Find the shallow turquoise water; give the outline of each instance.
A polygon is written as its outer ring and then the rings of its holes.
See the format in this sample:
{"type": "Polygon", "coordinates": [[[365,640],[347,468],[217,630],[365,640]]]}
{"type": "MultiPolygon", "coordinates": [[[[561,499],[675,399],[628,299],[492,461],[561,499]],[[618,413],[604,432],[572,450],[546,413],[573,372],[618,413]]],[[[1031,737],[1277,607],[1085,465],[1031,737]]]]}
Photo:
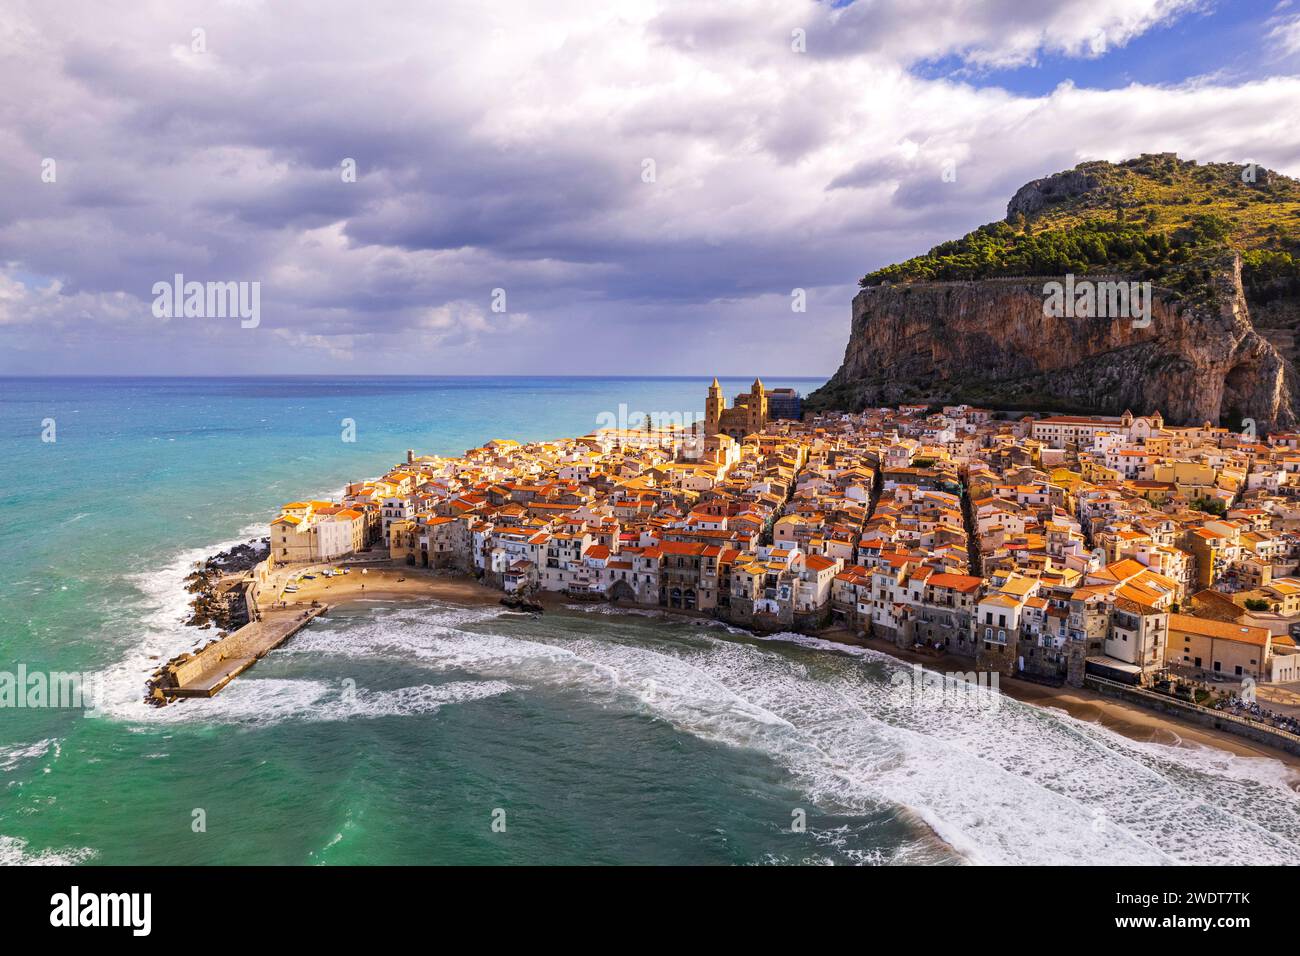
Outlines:
{"type": "Polygon", "coordinates": [[[327,494],[402,459],[406,448],[452,454],[492,437],[541,438],[587,432],[620,402],[651,411],[700,411],[706,380],[618,379],[0,380],[0,555],[0,670],[88,670],[109,687],[105,715],[90,719],[73,710],[0,708],[0,860],[106,863],[523,863],[1060,862],[1293,861],[1300,843],[1300,806],[1279,763],[1129,741],[1096,727],[1002,699],[991,709],[938,707],[900,690],[904,667],[876,654],[846,654],[804,639],[758,640],[733,629],[583,608],[535,619],[490,608],[373,604],[330,613],[213,699],[152,711],[139,702],[153,661],[189,647],[198,635],[178,624],[185,602],[179,583],[191,562],[240,537],[292,497],[327,494]],[[356,444],[339,441],[342,418],[356,420],[356,444]],[[39,441],[44,418],[56,419],[57,443],[39,441]]]}

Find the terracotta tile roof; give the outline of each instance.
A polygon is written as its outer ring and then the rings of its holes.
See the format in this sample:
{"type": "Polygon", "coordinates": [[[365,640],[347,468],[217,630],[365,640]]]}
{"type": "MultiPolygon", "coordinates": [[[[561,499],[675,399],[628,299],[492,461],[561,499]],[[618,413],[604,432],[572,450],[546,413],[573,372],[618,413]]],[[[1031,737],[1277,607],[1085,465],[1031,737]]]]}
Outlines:
{"type": "Polygon", "coordinates": [[[1269,637],[1268,629],[1178,614],[1169,614],[1169,628],[1171,633],[1177,631],[1217,639],[1224,639],[1264,647],[1269,637]]]}

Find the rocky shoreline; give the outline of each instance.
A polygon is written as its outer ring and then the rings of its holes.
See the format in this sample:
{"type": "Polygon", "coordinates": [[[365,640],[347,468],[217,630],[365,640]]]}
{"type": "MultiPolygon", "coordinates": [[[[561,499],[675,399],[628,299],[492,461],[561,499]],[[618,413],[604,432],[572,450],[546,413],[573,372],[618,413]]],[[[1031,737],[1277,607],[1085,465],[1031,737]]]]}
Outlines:
{"type": "Polygon", "coordinates": [[[174,666],[184,662],[231,632],[248,623],[247,608],[241,593],[220,588],[222,582],[254,567],[269,555],[269,537],[253,538],[195,564],[195,569],[184,580],[186,590],[195,595],[189,604],[193,612],[185,624],[203,630],[218,628],[218,635],[202,645],[173,657],[153,672],[147,680],[145,702],[155,706],[163,706],[169,701],[166,692],[174,666]]]}
{"type": "Polygon", "coordinates": [[[269,555],[269,538],[255,538],[198,563],[195,570],[185,578],[186,590],[195,595],[191,603],[193,614],[185,624],[207,630],[214,625],[225,632],[247,624],[247,611],[242,601],[228,601],[217,586],[228,576],[251,569],[269,555]]]}

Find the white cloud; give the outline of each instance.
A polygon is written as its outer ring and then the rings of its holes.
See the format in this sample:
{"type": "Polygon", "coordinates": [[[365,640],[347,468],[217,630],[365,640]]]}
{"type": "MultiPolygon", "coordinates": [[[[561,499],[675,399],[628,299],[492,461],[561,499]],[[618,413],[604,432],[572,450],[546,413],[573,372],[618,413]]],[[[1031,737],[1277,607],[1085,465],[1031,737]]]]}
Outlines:
{"type": "Polygon", "coordinates": [[[901,0],[874,0],[847,5],[835,14],[838,22],[857,24],[863,34],[880,33],[880,50],[903,61],[956,56],[981,67],[1008,67],[1032,63],[1043,53],[1080,57],[1094,57],[1123,46],[1136,37],[1202,6],[1202,0],[1044,0],[1032,4],[1010,0],[932,0],[921,6],[901,0]]]}
{"type": "MultiPolygon", "coordinates": [[[[385,2],[363,8],[289,1],[263,5],[160,2],[110,10],[99,4],[18,4],[0,35],[0,76],[9,92],[0,129],[0,176],[20,186],[0,193],[0,259],[11,262],[0,296],[5,329],[145,302],[152,282],[172,276],[262,281],[264,323],[294,355],[336,370],[427,371],[586,371],[598,355],[605,370],[706,371],[718,359],[682,354],[690,331],[740,320],[756,351],[782,355],[790,373],[830,371],[839,359],[853,285],[863,272],[998,217],[1019,184],[1084,160],[1167,150],[1204,160],[1251,158],[1281,171],[1300,171],[1300,135],[1291,120],[1300,79],[1130,87],[1102,92],[1064,85],[1042,98],[914,75],[909,64],[954,55],[977,67],[1029,62],[1047,52],[1088,58],[1193,8],[1175,0],[1056,0],[1040,3],[934,1],[920,17],[913,3],[860,0],[846,7],[778,0],[515,4],[385,2]],[[841,332],[792,338],[779,304],[793,286],[811,289],[818,312],[802,326],[841,332]],[[8,292],[18,274],[61,280],[58,309],[8,292]],[[514,323],[527,313],[526,335],[504,335],[488,304],[493,287],[507,288],[514,323]],[[41,157],[59,158],[59,183],[39,183],[41,157]],[[808,30],[808,53],[790,50],[790,29],[808,30]],[[189,52],[193,27],[206,29],[207,54],[189,52]],[[359,179],[344,183],[339,163],[355,157],[359,179]],[[655,159],[656,181],[642,182],[643,159],[655,159]],[[941,178],[946,161],[956,162],[956,183],[941,178]],[[646,324],[686,332],[648,335],[646,324]],[[179,61],[204,56],[201,70],[179,61]]],[[[224,329],[169,327],[166,360],[188,370],[277,362],[224,329]]],[[[145,333],[130,322],[85,322],[104,342],[115,328],[123,344],[145,333]]],[[[43,341],[33,334],[22,341],[29,365],[43,341]]]]}
{"type": "Polygon", "coordinates": [[[1268,37],[1274,44],[1287,54],[1293,54],[1300,53],[1300,13],[1289,17],[1277,18],[1269,30],[1268,37]]]}

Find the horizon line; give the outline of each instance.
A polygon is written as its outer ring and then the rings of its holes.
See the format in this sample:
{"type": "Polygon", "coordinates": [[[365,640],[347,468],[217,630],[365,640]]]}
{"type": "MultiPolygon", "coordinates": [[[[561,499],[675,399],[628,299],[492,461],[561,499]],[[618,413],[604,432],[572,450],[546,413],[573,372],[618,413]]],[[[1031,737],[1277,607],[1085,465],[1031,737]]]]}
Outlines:
{"type": "MultiPolygon", "coordinates": [[[[338,373],[322,375],[263,373],[198,374],[188,375],[86,373],[53,373],[49,374],[0,374],[0,379],[83,379],[90,378],[113,379],[226,379],[249,378],[287,379],[374,378],[415,379],[452,378],[535,378],[570,379],[630,379],[687,380],[716,377],[720,380],[748,380],[750,375],[725,375],[712,373],[661,375],[613,374],[608,375],[508,373],[502,374],[472,373],[400,374],[384,373],[338,373]]],[[[797,375],[761,373],[755,377],[807,381],[829,379],[831,375],[797,375]]]]}

